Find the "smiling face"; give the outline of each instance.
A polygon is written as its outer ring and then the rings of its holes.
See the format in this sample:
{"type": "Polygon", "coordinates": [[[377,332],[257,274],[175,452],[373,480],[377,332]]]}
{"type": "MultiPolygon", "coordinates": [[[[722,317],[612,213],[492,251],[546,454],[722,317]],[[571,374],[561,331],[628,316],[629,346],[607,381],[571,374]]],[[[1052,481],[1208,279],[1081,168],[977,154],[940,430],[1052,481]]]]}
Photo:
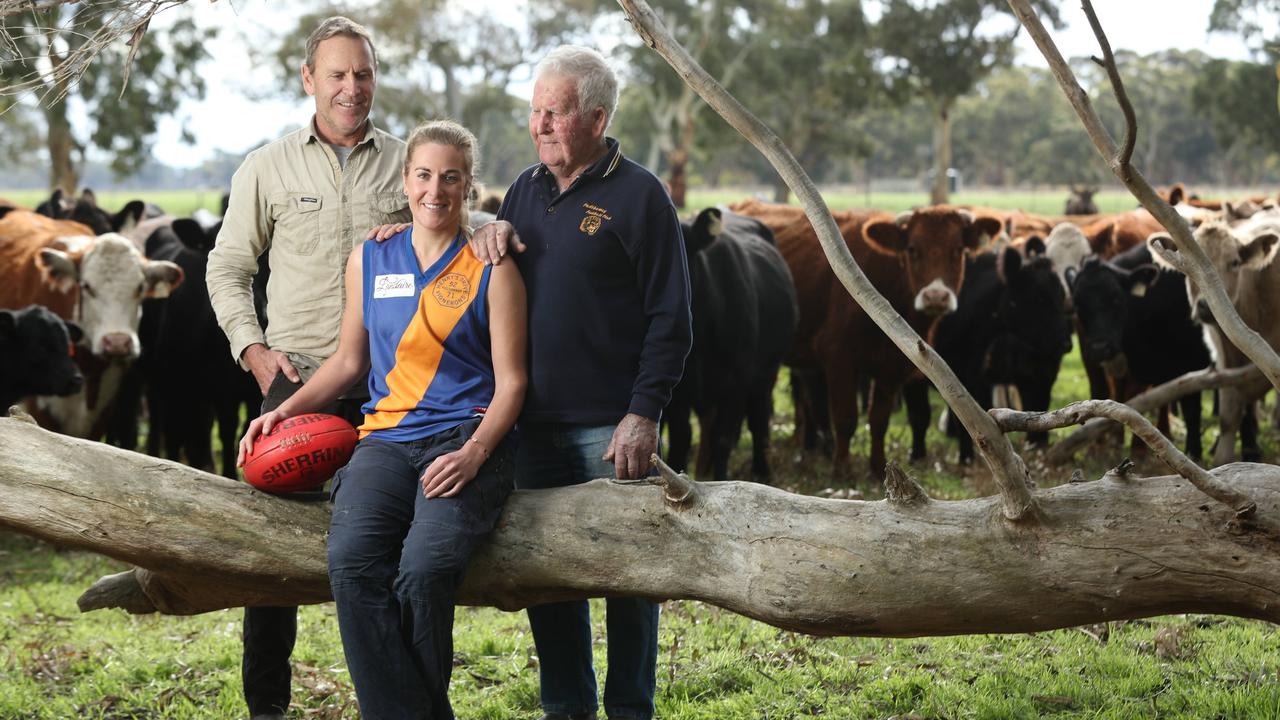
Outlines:
{"type": "Polygon", "coordinates": [[[580,110],[577,88],[573,79],[555,75],[544,75],[535,82],[529,119],[529,129],[541,162],[547,166],[555,177],[563,181],[570,180],[597,158],[604,148],[605,110],[598,107],[585,112],[580,110]]]}
{"type": "Polygon", "coordinates": [[[463,152],[454,146],[429,142],[417,146],[410,157],[404,182],[415,226],[438,235],[456,235],[460,225],[462,212],[471,183],[463,152]]]}
{"type": "Polygon", "coordinates": [[[304,90],[315,98],[317,132],[326,143],[353,147],[364,135],[366,122],[372,107],[376,85],[375,65],[371,48],[363,38],[338,35],[324,40],[316,48],[314,69],[303,64],[302,71],[304,90]]]}

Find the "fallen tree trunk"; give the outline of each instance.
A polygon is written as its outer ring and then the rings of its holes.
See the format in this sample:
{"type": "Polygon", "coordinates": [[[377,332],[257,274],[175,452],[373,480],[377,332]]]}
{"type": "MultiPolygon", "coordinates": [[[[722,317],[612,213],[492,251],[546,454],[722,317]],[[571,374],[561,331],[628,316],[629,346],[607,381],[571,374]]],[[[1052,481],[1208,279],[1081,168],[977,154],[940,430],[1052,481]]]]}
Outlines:
{"type": "MultiPolygon", "coordinates": [[[[1280,621],[1280,547],[1276,537],[1234,517],[1231,508],[1209,500],[1179,476],[1139,479],[1122,474],[1036,492],[1044,522],[1008,522],[997,498],[935,502],[900,472],[892,472],[887,501],[820,500],[750,483],[697,483],[683,499],[658,487],[599,480],[580,487],[514,493],[495,532],[476,555],[459,599],[464,603],[512,609],[553,600],[625,594],[661,599],[699,599],[782,628],[820,635],[907,636],[1031,631],[1177,612],[1205,612],[1280,621]]],[[[166,461],[48,432],[14,419],[0,419],[0,525],[61,544],[92,550],[145,568],[106,579],[83,599],[87,607],[124,607],[132,612],[194,613],[247,604],[317,603],[328,599],[324,547],[328,503],[305,503],[267,496],[238,483],[166,461]]],[[[1259,516],[1280,512],[1280,467],[1234,463],[1213,472],[1215,479],[1255,499],[1259,516]]]]}
{"type": "MultiPolygon", "coordinates": [[[[1140,412],[1149,412],[1174,402],[1187,394],[1200,392],[1206,389],[1245,385],[1254,385],[1267,380],[1255,366],[1250,365],[1223,371],[1215,368],[1191,372],[1138,394],[1123,403],[1140,412]]],[[[1110,420],[1103,418],[1092,418],[1076,431],[1056,443],[1046,452],[1045,459],[1052,464],[1062,464],[1070,461],[1075,453],[1085,448],[1115,424],[1110,420]]]]}

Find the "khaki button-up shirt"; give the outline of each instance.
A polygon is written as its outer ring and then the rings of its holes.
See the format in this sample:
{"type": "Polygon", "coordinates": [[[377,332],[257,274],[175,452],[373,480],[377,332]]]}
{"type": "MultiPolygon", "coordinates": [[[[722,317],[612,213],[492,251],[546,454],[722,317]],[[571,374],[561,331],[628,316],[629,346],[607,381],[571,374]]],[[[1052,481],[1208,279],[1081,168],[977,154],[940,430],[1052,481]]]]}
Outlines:
{"type": "Polygon", "coordinates": [[[239,361],[245,348],[256,342],[290,355],[305,380],[336,349],[345,296],[344,271],[349,254],[374,225],[412,220],[401,177],[406,144],[369,123],[365,138],[354,148],[343,170],[332,149],[316,135],[313,123],[251,152],[233,177],[228,211],[208,261],[207,286],[218,322],[230,341],[231,353],[239,361]],[[264,334],[255,313],[251,282],[258,269],[258,257],[268,249],[271,275],[267,285],[267,327],[264,334]]]}

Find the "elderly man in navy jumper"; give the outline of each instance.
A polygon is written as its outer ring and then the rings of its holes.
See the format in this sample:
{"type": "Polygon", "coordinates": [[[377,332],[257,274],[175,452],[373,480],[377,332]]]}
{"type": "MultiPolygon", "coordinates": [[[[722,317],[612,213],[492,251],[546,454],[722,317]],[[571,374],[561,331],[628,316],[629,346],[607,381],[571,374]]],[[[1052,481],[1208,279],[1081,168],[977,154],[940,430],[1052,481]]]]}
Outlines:
{"type": "MultiPolygon", "coordinates": [[[[621,154],[618,141],[605,135],[617,101],[617,79],[598,51],[565,45],[551,52],[537,67],[528,127],[541,161],[521,173],[507,193],[495,223],[480,229],[472,242],[479,256],[499,263],[510,248],[527,285],[529,308],[530,378],[520,426],[521,438],[517,458],[517,487],[527,489],[561,487],[609,476],[630,480],[645,475],[658,443],[658,419],[682,373],[691,342],[688,278],[683,242],[675,208],[658,178],[621,154]]],[[[580,601],[541,605],[528,610],[540,661],[542,704],[546,720],[595,719],[598,706],[588,604],[580,601]]],[[[607,599],[608,667],[603,703],[609,719],[647,719],[653,716],[659,606],[637,597],[607,599]]]]}

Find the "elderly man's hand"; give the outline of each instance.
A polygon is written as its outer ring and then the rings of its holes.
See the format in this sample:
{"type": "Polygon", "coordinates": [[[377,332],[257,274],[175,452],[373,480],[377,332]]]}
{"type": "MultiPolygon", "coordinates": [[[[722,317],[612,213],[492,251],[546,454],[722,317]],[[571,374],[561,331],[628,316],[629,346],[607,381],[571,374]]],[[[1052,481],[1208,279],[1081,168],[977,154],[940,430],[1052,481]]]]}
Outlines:
{"type": "Polygon", "coordinates": [[[506,221],[498,220],[486,224],[475,230],[470,241],[470,246],[473,252],[479,259],[487,264],[498,265],[508,252],[522,252],[527,248],[520,240],[512,224],[506,221]]]}
{"type": "Polygon", "coordinates": [[[636,414],[627,414],[618,425],[602,460],[614,462],[617,479],[636,479],[644,476],[648,471],[652,454],[656,452],[658,444],[658,425],[656,421],[636,414]]]}

